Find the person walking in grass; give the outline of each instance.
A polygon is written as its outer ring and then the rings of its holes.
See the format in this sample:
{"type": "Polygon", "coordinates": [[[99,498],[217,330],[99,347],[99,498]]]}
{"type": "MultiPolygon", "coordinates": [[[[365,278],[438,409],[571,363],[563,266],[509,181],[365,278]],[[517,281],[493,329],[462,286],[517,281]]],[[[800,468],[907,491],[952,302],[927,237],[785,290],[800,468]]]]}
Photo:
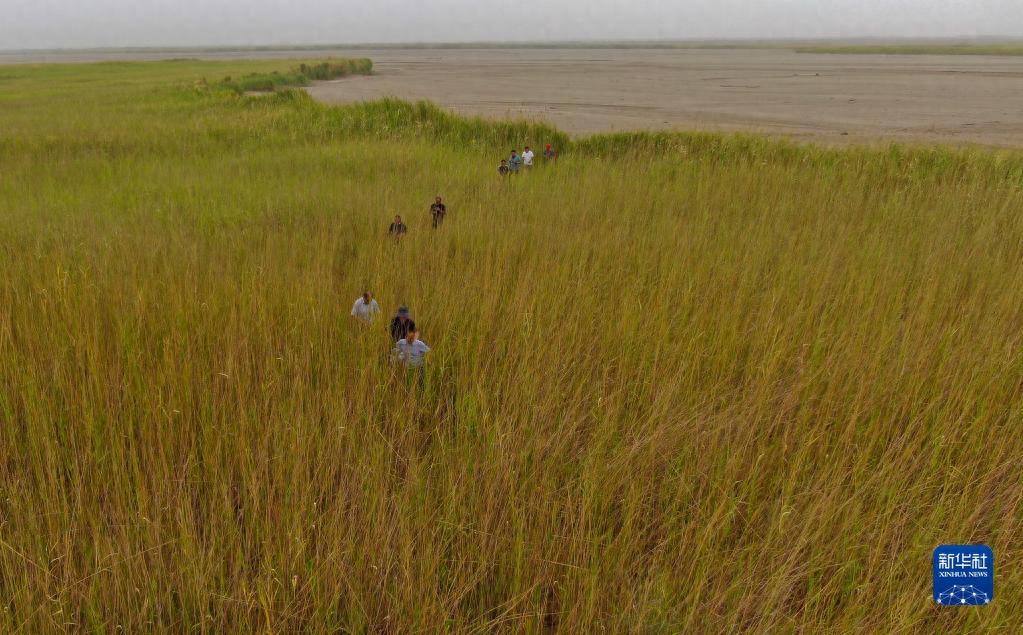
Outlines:
{"type": "Polygon", "coordinates": [[[522,161],[524,166],[527,170],[532,168],[534,164],[534,154],[530,147],[526,146],[524,151],[522,155],[522,161]]]}
{"type": "Polygon", "coordinates": [[[522,164],[522,158],[518,155],[516,150],[512,150],[511,155],[508,161],[509,167],[512,174],[517,174],[522,164]]]}
{"type": "Polygon", "coordinates": [[[407,227],[403,222],[400,215],[396,215],[393,222],[389,225],[389,235],[397,239],[402,237],[407,231],[407,227]]]}
{"type": "Polygon", "coordinates": [[[351,312],[351,316],[358,321],[365,324],[370,324],[380,312],[380,308],[377,302],[369,291],[365,291],[362,296],[355,300],[351,312]]]}
{"type": "Polygon", "coordinates": [[[421,368],[425,363],[425,355],[431,351],[430,347],[426,343],[419,339],[419,332],[416,330],[410,330],[406,337],[396,341],[396,348],[398,360],[402,362],[411,368],[421,368]]]}
{"type": "Polygon", "coordinates": [[[443,221],[446,214],[446,207],[441,196],[437,196],[434,203],[430,206],[430,211],[432,218],[433,228],[436,229],[443,221]]]}
{"type": "Polygon", "coordinates": [[[420,390],[425,386],[425,372],[426,354],[431,351],[430,347],[420,339],[418,331],[413,328],[403,339],[397,340],[394,351],[397,360],[405,366],[410,380],[415,380],[420,390]]]}
{"type": "Polygon", "coordinates": [[[556,153],[551,144],[547,143],[543,153],[543,157],[545,161],[549,162],[553,161],[556,157],[556,153]]]}
{"type": "Polygon", "coordinates": [[[499,176],[508,176],[510,172],[510,168],[506,159],[502,159],[498,168],[499,176]]]}
{"type": "Polygon", "coordinates": [[[398,341],[404,339],[411,332],[416,331],[416,324],[410,317],[409,308],[405,305],[401,305],[398,309],[397,313],[391,321],[389,329],[391,335],[392,341],[398,341]]]}

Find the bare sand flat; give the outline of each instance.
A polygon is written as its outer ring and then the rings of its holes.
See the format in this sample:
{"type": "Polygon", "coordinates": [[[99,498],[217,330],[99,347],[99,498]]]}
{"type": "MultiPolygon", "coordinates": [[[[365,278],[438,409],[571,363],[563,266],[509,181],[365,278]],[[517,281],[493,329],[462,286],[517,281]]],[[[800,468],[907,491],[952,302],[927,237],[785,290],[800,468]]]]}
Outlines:
{"type": "Polygon", "coordinates": [[[345,50],[342,54],[372,57],[376,75],[326,82],[307,89],[324,102],[341,103],[393,96],[405,99],[427,99],[462,113],[496,117],[523,117],[548,121],[573,134],[648,129],[738,130],[781,135],[822,143],[881,141],[974,143],[1023,147],[1023,58],[968,56],[902,56],[802,54],[786,50],[528,49],[345,50]]]}
{"type": "Polygon", "coordinates": [[[0,63],[75,62],[121,59],[152,60],[179,57],[214,58],[271,58],[372,57],[376,74],[322,83],[307,89],[324,102],[343,103],[392,96],[410,100],[428,99],[460,113],[496,117],[523,117],[547,121],[575,135],[642,129],[735,130],[772,134],[821,143],[893,141],[920,143],[968,143],[1023,147],[1023,57],[952,55],[848,55],[804,54],[784,49],[654,49],[575,48],[325,49],[308,50],[185,50],[0,52],[0,63]]]}

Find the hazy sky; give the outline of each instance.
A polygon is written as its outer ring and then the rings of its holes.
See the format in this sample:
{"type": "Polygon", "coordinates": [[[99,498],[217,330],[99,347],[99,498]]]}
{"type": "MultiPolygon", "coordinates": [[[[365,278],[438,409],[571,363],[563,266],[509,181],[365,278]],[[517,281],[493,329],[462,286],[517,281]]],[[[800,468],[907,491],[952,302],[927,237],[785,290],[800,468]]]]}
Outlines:
{"type": "Polygon", "coordinates": [[[880,36],[961,36],[984,35],[1023,36],[1023,0],[323,0],[0,0],[0,49],[29,48],[329,43],[618,39],[789,38],[880,36]]]}

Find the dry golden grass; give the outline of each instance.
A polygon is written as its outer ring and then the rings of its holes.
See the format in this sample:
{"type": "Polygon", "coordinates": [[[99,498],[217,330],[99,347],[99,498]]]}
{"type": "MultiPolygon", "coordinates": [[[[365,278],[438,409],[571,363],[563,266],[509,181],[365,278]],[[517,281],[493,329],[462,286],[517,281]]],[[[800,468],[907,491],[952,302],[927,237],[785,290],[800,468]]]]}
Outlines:
{"type": "Polygon", "coordinates": [[[248,100],[193,80],[269,70],[273,62],[178,63],[0,68],[0,531],[0,630],[29,632],[492,632],[1014,632],[1021,624],[1023,220],[1018,157],[977,151],[828,151],[716,136],[599,138],[568,146],[557,164],[511,180],[497,179],[496,166],[514,134],[539,147],[543,127],[466,122],[396,104],[329,110],[291,94],[248,100]],[[930,600],[930,553],[938,543],[990,543],[997,557],[996,600],[988,607],[939,610],[930,600]],[[408,302],[433,352],[425,390],[412,390],[388,363],[385,328],[357,329],[347,311],[364,287],[374,290],[386,312],[408,302]],[[442,230],[429,230],[428,204],[440,192],[450,210],[442,230]],[[383,234],[396,211],[411,227],[399,245],[383,234]]]}

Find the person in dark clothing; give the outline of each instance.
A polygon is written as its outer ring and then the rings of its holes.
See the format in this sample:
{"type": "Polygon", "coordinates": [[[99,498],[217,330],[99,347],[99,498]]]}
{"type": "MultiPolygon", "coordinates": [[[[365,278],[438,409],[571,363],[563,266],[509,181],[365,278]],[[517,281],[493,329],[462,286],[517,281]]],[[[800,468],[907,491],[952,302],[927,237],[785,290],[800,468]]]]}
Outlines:
{"type": "Polygon", "coordinates": [[[435,202],[431,205],[430,210],[433,222],[433,228],[437,228],[443,221],[446,214],[446,207],[441,196],[437,196],[435,202]]]}
{"type": "Polygon", "coordinates": [[[417,330],[415,322],[410,317],[408,306],[403,305],[398,308],[397,313],[390,323],[390,332],[392,340],[396,342],[407,337],[409,333],[417,330]]]}
{"type": "Polygon", "coordinates": [[[400,215],[396,215],[394,221],[390,225],[388,230],[390,235],[396,238],[399,238],[407,232],[407,226],[403,222],[400,215]]]}
{"type": "Polygon", "coordinates": [[[510,171],[507,160],[502,158],[498,171],[501,176],[505,176],[509,175],[510,171]]]}

